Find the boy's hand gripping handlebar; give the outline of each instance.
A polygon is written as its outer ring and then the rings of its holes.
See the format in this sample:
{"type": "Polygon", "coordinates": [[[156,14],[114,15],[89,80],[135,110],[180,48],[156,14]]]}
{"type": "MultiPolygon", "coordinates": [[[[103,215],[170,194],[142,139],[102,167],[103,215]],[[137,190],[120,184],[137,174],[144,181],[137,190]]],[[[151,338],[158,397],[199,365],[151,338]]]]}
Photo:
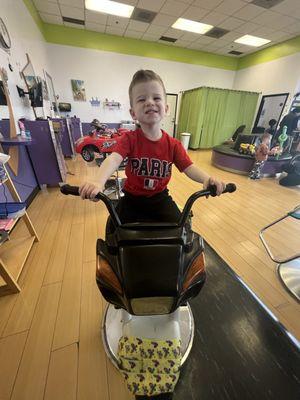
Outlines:
{"type": "MultiPolygon", "coordinates": [[[[198,198],[205,196],[209,196],[216,197],[216,188],[213,184],[206,189],[193,193],[188,199],[184,207],[179,221],[177,226],[183,226],[185,223],[190,211],[193,204],[198,198]]],[[[121,222],[111,200],[106,195],[100,192],[96,196],[96,198],[102,200],[106,206],[112,219],[113,224],[117,227],[121,225],[121,222]]],[[[72,195],[79,196],[79,186],[73,186],[66,184],[60,187],[60,189],[63,194],[67,195],[71,194],[72,195]]],[[[232,183],[228,183],[226,187],[222,194],[227,193],[233,193],[236,189],[236,185],[232,183]]]]}

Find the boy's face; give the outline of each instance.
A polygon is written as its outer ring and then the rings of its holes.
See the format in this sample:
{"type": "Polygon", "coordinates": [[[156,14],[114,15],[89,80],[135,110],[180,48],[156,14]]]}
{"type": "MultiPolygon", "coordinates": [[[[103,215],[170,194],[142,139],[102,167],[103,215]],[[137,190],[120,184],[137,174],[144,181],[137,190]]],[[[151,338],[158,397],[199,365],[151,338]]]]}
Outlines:
{"type": "Polygon", "coordinates": [[[138,120],[141,125],[145,125],[152,126],[160,123],[160,122],[164,117],[168,109],[166,102],[165,94],[163,88],[159,82],[154,80],[152,81],[140,82],[133,87],[131,99],[132,105],[130,112],[131,115],[134,120],[138,120]]]}

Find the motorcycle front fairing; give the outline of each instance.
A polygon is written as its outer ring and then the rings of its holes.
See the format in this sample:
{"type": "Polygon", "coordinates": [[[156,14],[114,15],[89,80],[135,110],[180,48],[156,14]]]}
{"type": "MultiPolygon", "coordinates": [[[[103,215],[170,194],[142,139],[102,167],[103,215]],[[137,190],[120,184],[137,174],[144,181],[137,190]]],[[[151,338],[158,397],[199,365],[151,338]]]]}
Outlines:
{"type": "Polygon", "coordinates": [[[124,224],[116,228],[113,234],[107,235],[105,242],[99,238],[97,245],[97,269],[96,278],[98,287],[106,300],[116,306],[124,309],[133,315],[158,315],[171,313],[190,299],[198,294],[204,284],[206,275],[204,265],[203,240],[199,235],[176,224],[164,223],[151,223],[147,224],[136,223],[132,224],[124,224]]]}

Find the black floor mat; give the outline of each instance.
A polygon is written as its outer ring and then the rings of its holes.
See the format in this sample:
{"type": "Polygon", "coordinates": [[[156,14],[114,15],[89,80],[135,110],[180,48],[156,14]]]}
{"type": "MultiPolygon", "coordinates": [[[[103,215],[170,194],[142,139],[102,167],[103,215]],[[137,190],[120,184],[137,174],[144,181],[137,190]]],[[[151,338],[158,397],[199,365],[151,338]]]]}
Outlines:
{"type": "Polygon", "coordinates": [[[207,280],[199,296],[190,302],[195,320],[195,335],[193,347],[187,361],[184,366],[174,394],[173,400],[261,400],[300,400],[300,362],[299,349],[290,339],[281,325],[272,318],[249,291],[242,284],[234,273],[222,259],[206,244],[205,250],[207,269],[207,280]]]}

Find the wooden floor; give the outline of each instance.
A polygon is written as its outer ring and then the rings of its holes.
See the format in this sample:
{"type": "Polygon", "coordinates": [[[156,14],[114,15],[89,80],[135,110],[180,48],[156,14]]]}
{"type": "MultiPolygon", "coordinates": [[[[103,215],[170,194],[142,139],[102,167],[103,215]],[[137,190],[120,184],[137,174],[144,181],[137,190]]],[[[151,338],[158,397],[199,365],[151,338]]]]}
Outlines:
{"type": "MultiPolygon", "coordinates": [[[[48,189],[37,196],[28,210],[41,240],[33,247],[20,279],[22,293],[0,298],[0,400],[12,399],[17,400],[120,400],[131,399],[119,375],[105,356],[100,337],[100,324],[104,305],[95,283],[95,246],[96,238],[103,235],[107,213],[102,204],[88,201],[82,201],[78,198],[62,196],[57,189],[48,189]]],[[[219,198],[201,199],[194,206],[193,226],[215,250],[238,274],[293,335],[300,339],[300,307],[282,287],[275,272],[275,266],[268,258],[258,238],[258,233],[261,228],[300,203],[300,189],[281,188],[275,179],[252,181],[244,177],[216,169],[210,165],[210,151],[189,152],[195,163],[211,174],[220,177],[227,182],[235,182],[238,187],[237,193],[224,195],[219,198]]],[[[280,230],[276,229],[269,235],[274,251],[283,256],[299,250],[300,226],[287,222],[280,230]]],[[[75,176],[68,175],[68,183],[79,184],[87,180],[97,182],[98,167],[88,164],[79,159],[68,163],[75,176]]],[[[174,174],[170,189],[175,200],[181,205],[193,191],[199,190],[199,186],[174,170],[174,174]]],[[[20,222],[12,234],[22,236],[24,228],[20,222]]]]}

